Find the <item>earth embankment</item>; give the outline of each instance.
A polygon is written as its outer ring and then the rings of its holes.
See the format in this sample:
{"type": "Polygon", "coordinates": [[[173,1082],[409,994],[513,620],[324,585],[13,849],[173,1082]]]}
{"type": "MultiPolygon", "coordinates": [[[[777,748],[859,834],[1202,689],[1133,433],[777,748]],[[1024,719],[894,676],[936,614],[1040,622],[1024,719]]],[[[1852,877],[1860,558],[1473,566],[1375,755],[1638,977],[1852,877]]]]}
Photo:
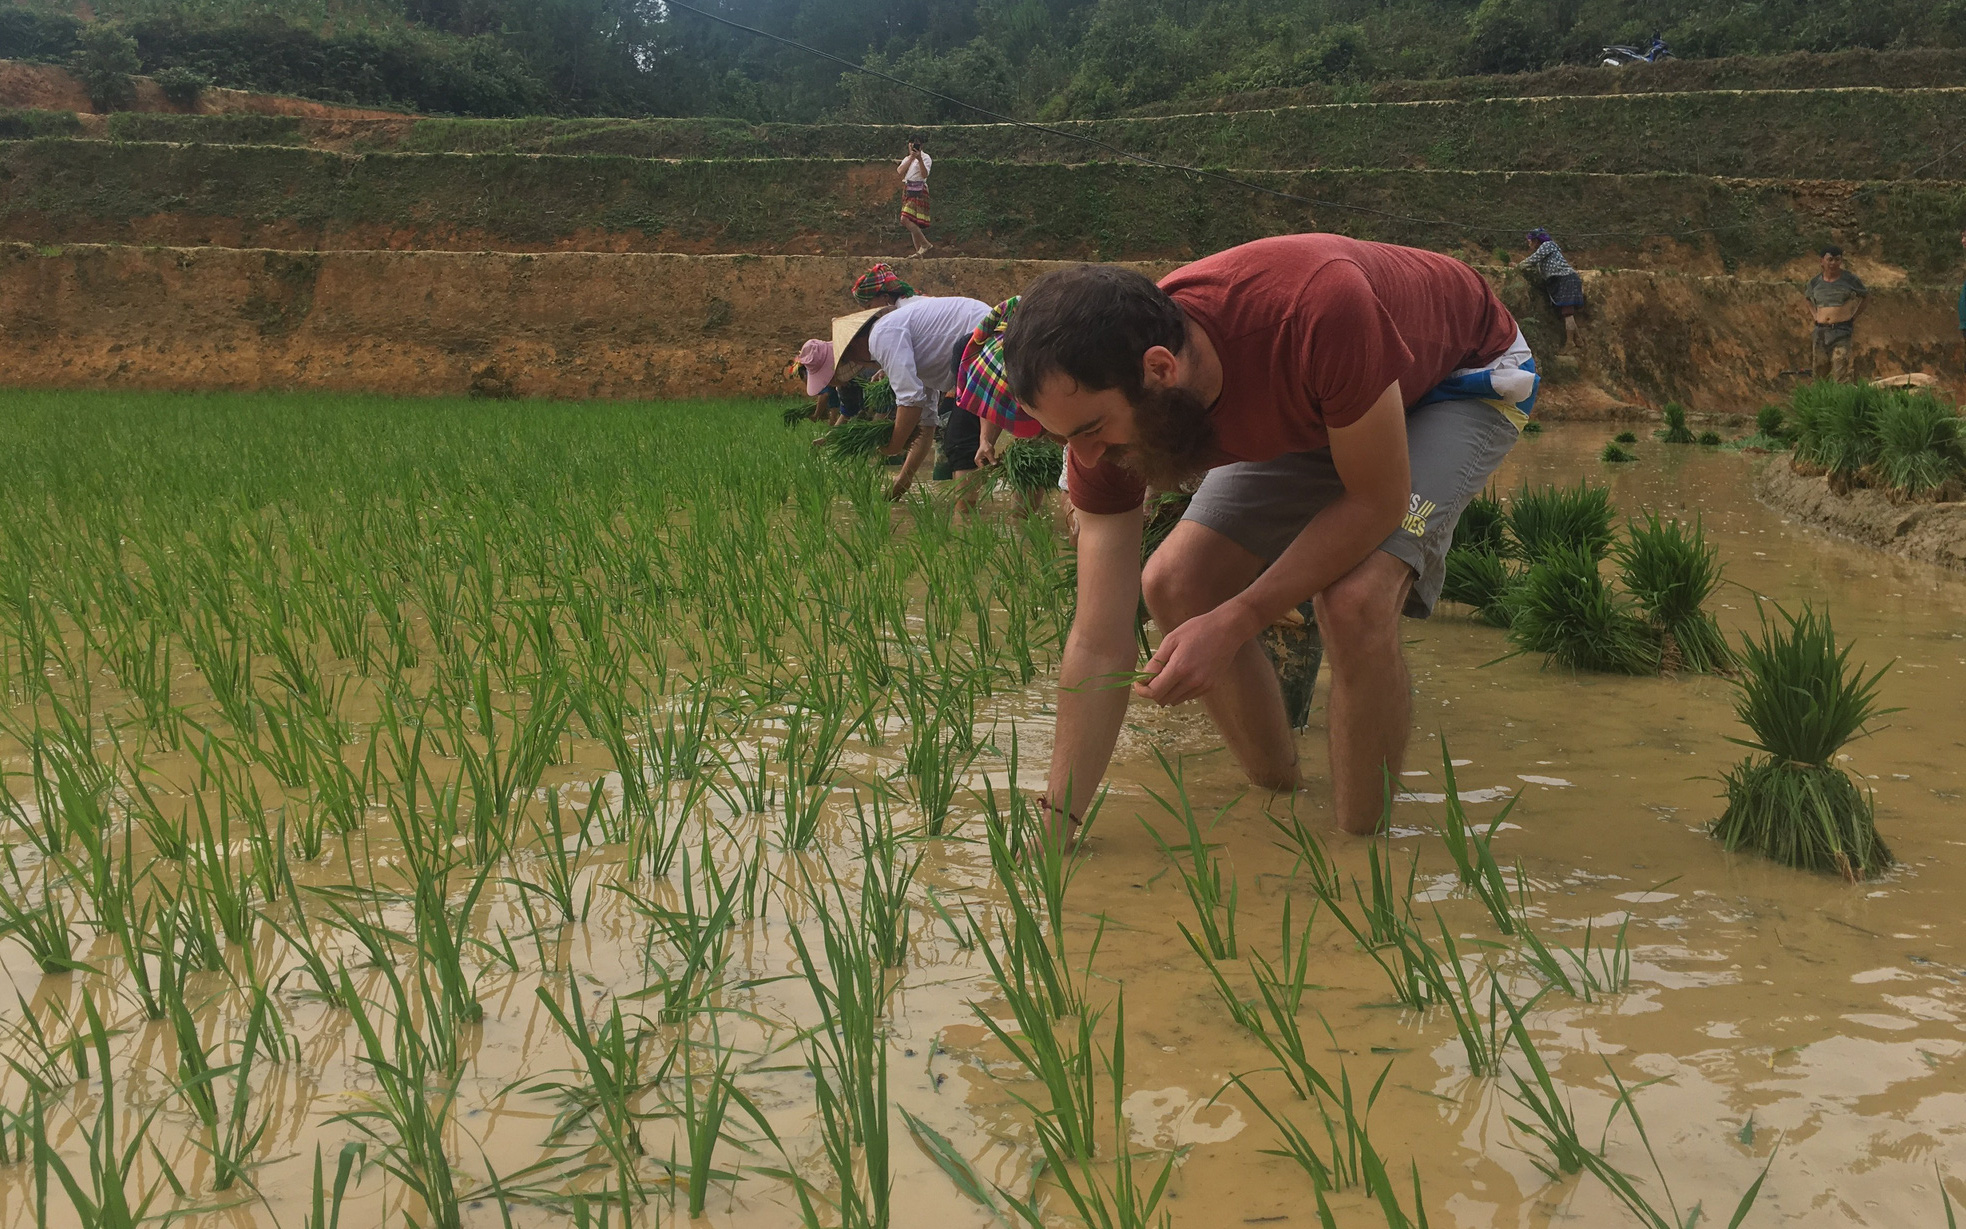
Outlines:
{"type": "MultiPolygon", "coordinates": [[[[371,392],[647,399],[791,392],[782,370],[801,341],[851,305],[844,289],[868,258],[596,253],[297,252],[225,248],[41,247],[16,244],[0,250],[0,383],[16,387],[181,389],[306,388],[371,392]]],[[[1748,412],[1786,383],[1808,350],[1792,284],[1631,272],[1595,272],[1588,283],[1596,308],[1579,355],[1553,362],[1559,327],[1517,278],[1488,268],[1549,370],[1548,409],[1555,414],[1637,413],[1672,397],[1705,412],[1748,412]]],[[[1865,321],[1860,365],[1885,372],[1931,366],[1950,343],[1949,294],[1936,289],[1880,288],[1865,321]]],[[[907,274],[922,291],[997,299],[1015,292],[1052,264],[1028,260],[934,259],[911,262],[907,274]]],[[[1169,262],[1143,262],[1143,273],[1164,273],[1169,262]]]]}
{"type": "Polygon", "coordinates": [[[1842,494],[1832,491],[1826,478],[1795,473],[1784,457],[1773,457],[1760,467],[1754,489],[1762,502],[1802,524],[1906,558],[1956,569],[1966,568],[1966,502],[1935,503],[1897,502],[1880,491],[1858,488],[1842,494]]]}
{"type": "MultiPolygon", "coordinates": [[[[33,243],[145,243],[314,250],[369,249],[835,254],[879,250],[897,242],[898,184],[890,166],[841,160],[657,160],[607,155],[350,154],[276,146],[212,146],[48,138],[0,143],[0,238],[33,243]]],[[[1290,198],[1140,164],[954,163],[936,172],[936,233],[948,254],[1007,259],[1184,260],[1265,235],[1320,229],[1490,259],[1532,225],[1550,226],[1578,264],[1713,273],[1782,267],[1823,241],[1840,241],[1857,257],[1921,276],[1949,277],[1958,258],[1957,219],[1966,213],[1966,182],[1758,180],[1663,174],[1414,170],[1240,171],[1239,176],[1290,198]]]]}

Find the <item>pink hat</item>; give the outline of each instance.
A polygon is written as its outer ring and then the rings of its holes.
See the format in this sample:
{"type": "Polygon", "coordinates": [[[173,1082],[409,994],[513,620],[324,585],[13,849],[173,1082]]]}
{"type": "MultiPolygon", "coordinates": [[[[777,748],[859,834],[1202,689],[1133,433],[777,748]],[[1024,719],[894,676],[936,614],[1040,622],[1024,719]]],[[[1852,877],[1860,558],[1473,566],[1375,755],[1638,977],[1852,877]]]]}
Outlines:
{"type": "Polygon", "coordinates": [[[817,395],[831,383],[837,367],[834,347],[831,342],[819,339],[809,339],[804,344],[798,356],[798,363],[805,367],[806,375],[806,384],[809,395],[817,395]]]}

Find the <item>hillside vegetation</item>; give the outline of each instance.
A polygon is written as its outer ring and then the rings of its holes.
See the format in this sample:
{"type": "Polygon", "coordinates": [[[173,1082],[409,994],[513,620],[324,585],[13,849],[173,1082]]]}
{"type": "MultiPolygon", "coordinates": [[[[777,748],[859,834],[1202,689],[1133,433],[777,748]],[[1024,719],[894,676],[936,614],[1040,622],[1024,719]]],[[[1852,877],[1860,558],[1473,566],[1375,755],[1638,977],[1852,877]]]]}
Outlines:
{"type": "MultiPolygon", "coordinates": [[[[1685,58],[1956,48],[1966,43],[1966,0],[1228,0],[827,0],[700,0],[699,7],[997,111],[1028,118],[1103,117],[1142,107],[1200,105],[1252,91],[1307,91],[1324,99],[1373,97],[1382,84],[1590,65],[1605,42],[1642,40],[1658,29],[1685,58]]],[[[0,58],[92,62],[111,79],[116,72],[172,73],[185,89],[198,82],[356,104],[468,115],[718,115],[795,122],[839,120],[919,124],[974,118],[970,112],[678,8],[634,0],[101,0],[87,23],[67,0],[0,0],[0,58]]],[[[1846,83],[1804,64],[1793,74],[1795,87],[1846,83]]]]}

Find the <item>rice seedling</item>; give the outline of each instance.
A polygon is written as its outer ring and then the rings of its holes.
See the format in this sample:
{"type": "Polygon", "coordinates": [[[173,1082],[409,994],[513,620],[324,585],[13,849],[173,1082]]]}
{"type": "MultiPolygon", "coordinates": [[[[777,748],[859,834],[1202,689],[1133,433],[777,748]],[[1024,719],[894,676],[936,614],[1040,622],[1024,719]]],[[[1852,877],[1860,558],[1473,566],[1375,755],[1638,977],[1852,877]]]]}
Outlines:
{"type": "Polygon", "coordinates": [[[1664,424],[1663,428],[1654,434],[1660,441],[1671,444],[1689,444],[1694,442],[1694,437],[1687,424],[1687,408],[1676,401],[1668,401],[1664,407],[1662,413],[1664,424]]]}
{"type": "Polygon", "coordinates": [[[54,887],[48,862],[41,862],[38,884],[32,889],[23,878],[11,845],[0,846],[0,859],[4,859],[13,885],[10,891],[0,892],[0,936],[12,937],[23,946],[43,973],[52,975],[89,967],[77,959],[66,908],[54,887]]]}
{"type": "MultiPolygon", "coordinates": [[[[1699,1203],[1682,1215],[1672,1194],[1669,1181],[1653,1147],[1633,1097],[1636,1092],[1654,1081],[1648,1081],[1635,1087],[1626,1086],[1608,1060],[1604,1059],[1605,1071],[1619,1092],[1605,1126],[1605,1140],[1621,1111],[1629,1116],[1651,1163],[1668,1207],[1663,1213],[1638,1187],[1635,1181],[1604,1158],[1604,1142],[1594,1151],[1584,1153],[1584,1164],[1649,1229],[1691,1229],[1700,1221],[1703,1209],[1699,1203]]],[[[1740,1198],[1728,1224],[1728,1229],[1738,1229],[1752,1209],[1779,1150],[1771,1153],[1761,1172],[1740,1198]]]]}
{"type": "Polygon", "coordinates": [[[331,1192],[324,1179],[323,1158],[318,1143],[315,1152],[312,1184],[303,1229],[338,1229],[344,1201],[356,1167],[366,1159],[366,1147],[358,1141],[351,1141],[342,1146],[337,1155],[336,1172],[331,1192]]]}
{"type": "Polygon", "coordinates": [[[1876,472],[1883,485],[1896,496],[1912,500],[1933,495],[1966,474],[1966,427],[1954,407],[1926,390],[1901,390],[1884,402],[1875,422],[1877,442],[1876,472]]]}
{"type": "MultiPolygon", "coordinates": [[[[1228,1085],[1238,1087],[1279,1132],[1284,1149],[1267,1153],[1291,1159],[1311,1177],[1314,1190],[1338,1190],[1358,1185],[1365,1180],[1364,1157],[1371,1146],[1368,1131],[1369,1116],[1394,1066],[1389,1060],[1361,1099],[1340,1053],[1338,1081],[1335,1085],[1314,1068],[1307,1069],[1311,1091],[1302,1095],[1318,1113],[1325,1143],[1320,1147],[1288,1117],[1270,1108],[1252,1089],[1243,1075],[1232,1075],[1228,1085]]],[[[1321,1018],[1328,1039],[1337,1047],[1335,1034],[1321,1018]]]]}
{"type": "Polygon", "coordinates": [[[1717,431],[1709,430],[1700,433],[1695,442],[1704,447],[1719,447],[1725,442],[1723,438],[1717,431]]]}
{"type": "MultiPolygon", "coordinates": [[[[1142,820],[1145,829],[1180,874],[1211,956],[1217,959],[1231,959],[1237,956],[1236,915],[1239,890],[1232,874],[1225,888],[1221,860],[1206,838],[1187,794],[1183,768],[1179,761],[1170,761],[1157,746],[1153,751],[1162,770],[1170,779],[1173,802],[1151,788],[1147,791],[1166,812],[1182,824],[1186,837],[1181,854],[1154,828],[1142,820]]],[[[1239,795],[1217,810],[1211,827],[1241,799],[1239,795]]]]}
{"type": "Polygon", "coordinates": [[[1788,424],[1782,407],[1778,404],[1766,403],[1756,411],[1756,435],[1768,439],[1783,439],[1788,431],[1788,424]]]}
{"type": "Polygon", "coordinates": [[[649,1116],[637,1107],[640,1094],[657,1084],[675,1060],[675,1051],[669,1052],[657,1074],[645,1075],[644,1068],[653,1034],[643,1020],[623,1016],[619,999],[612,1000],[607,1020],[596,1025],[586,1015],[581,987],[570,976],[564,996],[565,1006],[544,985],[536,988],[537,999],[576,1054],[579,1064],[575,1073],[585,1080],[546,1079],[529,1083],[521,1091],[530,1094],[552,1093],[565,1104],[547,1135],[548,1143],[559,1142],[584,1123],[613,1164],[619,1191],[643,1198],[636,1171],[645,1150],[639,1124],[649,1116]]]}
{"type": "Polygon", "coordinates": [[[1647,511],[1642,522],[1631,522],[1613,552],[1625,591],[1635,599],[1661,642],[1661,668],[1670,672],[1727,673],[1735,659],[1715,620],[1703,607],[1724,578],[1717,547],[1707,543],[1702,523],[1696,518],[1690,527],[1647,511]]]}
{"type": "Polygon", "coordinates": [[[1272,843],[1294,855],[1294,862],[1288,874],[1294,877],[1300,869],[1305,872],[1314,891],[1321,899],[1339,893],[1338,870],[1323,840],[1296,811],[1296,798],[1293,793],[1290,810],[1282,817],[1266,811],[1265,818],[1284,839],[1272,843]]]}
{"type": "Polygon", "coordinates": [[[1626,463],[1636,461],[1637,455],[1624,446],[1614,441],[1606,443],[1599,454],[1599,459],[1604,462],[1611,463],[1626,463]]]}
{"type": "Polygon", "coordinates": [[[179,1092],[202,1124],[206,1137],[198,1146],[214,1160],[213,1190],[223,1192],[244,1178],[249,1183],[250,1158],[271,1127],[271,1107],[255,1107],[251,1077],[256,1060],[276,1056],[284,1030],[264,992],[255,996],[232,1064],[215,1067],[180,990],[170,996],[169,1014],[178,1054],[179,1092]],[[220,1081],[229,1083],[229,1096],[221,1097],[220,1081]]]}
{"type": "Polygon", "coordinates": [[[1627,445],[1639,443],[1638,435],[1634,432],[1628,430],[1620,432],[1613,437],[1613,442],[1622,445],[1627,445]]]}
{"type": "Polygon", "coordinates": [[[1468,817],[1458,789],[1451,752],[1444,737],[1442,741],[1442,764],[1445,790],[1444,813],[1441,831],[1443,843],[1455,865],[1462,886],[1472,891],[1483,904],[1497,928],[1505,935],[1516,934],[1516,923],[1508,885],[1492,849],[1492,840],[1516,805],[1519,795],[1510,799],[1484,829],[1478,829],[1468,817]]]}
{"type": "Polygon", "coordinates": [[[970,1162],[954,1144],[932,1126],[918,1118],[905,1108],[900,1108],[900,1112],[911,1134],[923,1150],[965,1196],[1001,1218],[1002,1212],[989,1182],[981,1176],[970,1162]]]}
{"type": "Polygon", "coordinates": [[[783,426],[792,427],[814,421],[816,408],[813,403],[806,401],[794,401],[784,405],[780,411],[780,420],[783,426]]]}
{"type": "Polygon", "coordinates": [[[1441,598],[1473,607],[1482,620],[1496,626],[1507,627],[1512,613],[1508,604],[1511,591],[1518,578],[1501,555],[1456,546],[1447,553],[1441,598]]]}
{"type": "Polygon", "coordinates": [[[593,851],[587,848],[587,833],[591,830],[593,813],[601,799],[600,790],[595,791],[590,802],[588,822],[581,825],[571,838],[577,849],[568,851],[569,838],[562,815],[557,789],[548,788],[545,820],[534,824],[537,878],[504,877],[499,880],[523,892],[539,893],[557,907],[565,923],[584,922],[590,909],[596,884],[584,874],[593,851]]]}
{"type": "Polygon", "coordinates": [[[1660,647],[1628,602],[1614,593],[1600,575],[1595,554],[1583,548],[1556,547],[1530,566],[1514,599],[1515,612],[1508,633],[1522,651],[1543,653],[1546,664],[1568,669],[1627,674],[1657,673],[1660,647]]]}
{"type": "Polygon", "coordinates": [[[977,1003],[970,1006],[985,1027],[1045,1090],[1049,1106],[1041,1108],[1013,1091],[1013,1097],[1056,1131],[1061,1147],[1068,1155],[1090,1157],[1093,1146],[1096,1099],[1096,1075],[1093,1035],[1101,1014],[1081,1005],[1072,1016],[1074,1027],[1069,1035],[1061,1037],[1055,991],[1031,967],[1029,944],[1020,944],[999,918],[997,928],[1007,947],[1002,958],[988,942],[980,944],[998,991],[1011,1012],[1016,1028],[1008,1030],[977,1003]]]}
{"type": "Polygon", "coordinates": [[[1877,458],[1876,424],[1890,394],[1870,386],[1817,382],[1798,388],[1791,398],[1796,461],[1828,471],[1836,480],[1849,481],[1877,458]]]}
{"type": "Polygon", "coordinates": [[[739,901],[738,892],[727,888],[709,866],[702,878],[709,895],[700,907],[697,898],[697,876],[692,875],[689,857],[685,850],[681,877],[683,896],[681,909],[666,908],[636,893],[630,886],[615,882],[608,885],[650,922],[644,960],[655,981],[631,998],[661,997],[660,1019],[665,1023],[678,1024],[710,1008],[730,960],[730,934],[739,901]],[[657,962],[652,951],[658,938],[666,944],[672,956],[667,962],[657,962]]]}
{"type": "Polygon", "coordinates": [[[1004,478],[1014,490],[1022,494],[1041,494],[1055,488],[1063,471],[1065,460],[1063,448],[1054,442],[1041,438],[1015,440],[1002,451],[1001,462],[1004,478]]]}
{"type": "MultiPolygon", "coordinates": [[[[1126,1065],[1124,995],[1116,998],[1113,1046],[1101,1055],[1109,1083],[1113,1138],[1110,1180],[1093,1169],[1090,1145],[1078,1152],[1060,1120],[1040,1116],[1035,1125],[1048,1172],[1087,1229],[1172,1229],[1172,1213],[1155,1215],[1171,1181],[1178,1156],[1169,1154],[1149,1184],[1135,1168],[1128,1118],[1124,1110],[1126,1065]]],[[[1047,1219],[1033,1200],[1020,1200],[998,1188],[1009,1207],[1033,1229],[1046,1229],[1047,1219]]]]}
{"type": "Polygon", "coordinates": [[[1533,1004],[1519,1007],[1499,988],[1494,992],[1510,1015],[1509,1031],[1530,1073],[1530,1078],[1510,1068],[1508,1073],[1515,1086],[1508,1095],[1530,1116],[1522,1119],[1509,1114],[1508,1121],[1520,1131],[1543,1144],[1550,1152],[1550,1162],[1531,1156],[1532,1163],[1553,1181],[1563,1181],[1563,1175],[1578,1173],[1594,1153],[1582,1142],[1569,1100],[1558,1089],[1542,1057],[1528,1035],[1522,1014],[1533,1004]]]}
{"type": "Polygon", "coordinates": [[[1540,562],[1563,550],[1581,550],[1594,560],[1603,558],[1612,544],[1614,512],[1608,489],[1581,482],[1574,488],[1522,486],[1510,499],[1507,512],[1511,556],[1530,564],[1540,562]]]}
{"type": "Polygon", "coordinates": [[[1728,850],[1748,848],[1789,866],[1836,873],[1850,881],[1873,877],[1892,863],[1890,851],[1876,831],[1872,799],[1832,762],[1838,751],[1877,717],[1896,710],[1878,708],[1877,685],[1890,666],[1870,674],[1850,661],[1852,646],[1838,648],[1829,616],[1805,605],[1799,614],[1779,611],[1780,625],[1766,620],[1759,640],[1744,634],[1736,711],[1753,736],[1734,740],[1754,752],[1722,777],[1728,805],[1711,830],[1728,850]]]}
{"type": "Polygon", "coordinates": [[[714,1165],[716,1148],[727,1136],[726,1123],[733,1105],[742,1110],[769,1135],[770,1129],[764,1116],[754,1102],[734,1085],[730,1072],[735,1056],[731,1050],[718,1049],[714,1068],[705,1076],[700,1076],[694,1058],[697,1045],[686,1038],[679,1047],[683,1055],[682,1098],[677,1108],[683,1127],[688,1150],[687,1184],[689,1216],[699,1218],[705,1211],[710,1184],[714,1181],[736,1181],[740,1174],[733,1170],[718,1170],[714,1165]]]}
{"type": "Polygon", "coordinates": [[[386,1046],[362,999],[344,970],[341,979],[343,1001],[357,1029],[360,1048],[357,1059],[372,1071],[378,1092],[363,1095],[360,1107],[338,1114],[330,1121],[347,1124],[378,1146],[377,1162],[417,1197],[432,1229],[461,1229],[461,1202],[445,1139],[458,1094],[456,1079],[441,1076],[450,1064],[442,1061],[405,1011],[397,1010],[390,1021],[393,1041],[386,1046]]]}
{"type": "Polygon", "coordinates": [[[910,891],[925,854],[920,845],[911,843],[904,853],[904,838],[895,831],[893,813],[884,796],[877,791],[865,799],[857,791],[853,797],[862,853],[861,906],[873,952],[883,968],[900,968],[909,947],[910,891]]]}
{"type": "Polygon", "coordinates": [[[886,420],[866,418],[856,418],[842,423],[829,431],[822,439],[823,447],[833,459],[845,461],[874,456],[886,448],[893,434],[894,424],[886,420]]]}
{"type": "Polygon", "coordinates": [[[1599,995],[1621,993],[1629,983],[1631,970],[1629,939],[1630,914],[1626,914],[1612,938],[1610,947],[1593,947],[1594,921],[1587,922],[1580,948],[1557,942],[1554,947],[1532,926],[1526,916],[1518,917],[1517,929],[1522,945],[1517,953],[1536,977],[1549,987],[1560,989],[1579,1001],[1594,1002],[1599,995]]]}

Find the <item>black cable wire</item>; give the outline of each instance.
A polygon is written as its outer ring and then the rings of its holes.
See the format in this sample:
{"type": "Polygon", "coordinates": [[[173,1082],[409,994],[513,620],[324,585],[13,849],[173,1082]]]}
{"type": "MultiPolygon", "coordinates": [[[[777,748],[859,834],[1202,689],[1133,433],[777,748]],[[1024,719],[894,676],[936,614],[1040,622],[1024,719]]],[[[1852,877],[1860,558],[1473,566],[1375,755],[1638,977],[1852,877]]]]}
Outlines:
{"type": "MultiPolygon", "coordinates": [[[[1209,179],[1262,194],[1318,208],[1364,214],[1406,223],[1490,234],[1517,234],[1520,228],[1456,222],[1448,219],[1418,217],[1360,205],[1316,199],[1240,179],[1228,174],[1161,160],[1126,150],[1099,138],[1012,117],[868,67],[854,61],[677,0],[662,0],[664,7],[689,12],[716,22],[793,48],[990,118],[995,121],[1094,146],[1136,163],[1209,179]]],[[[1675,232],[1633,231],[1565,232],[1568,238],[1684,237],[1750,228],[1750,222],[1718,226],[1699,227],[1675,232]]]]}

